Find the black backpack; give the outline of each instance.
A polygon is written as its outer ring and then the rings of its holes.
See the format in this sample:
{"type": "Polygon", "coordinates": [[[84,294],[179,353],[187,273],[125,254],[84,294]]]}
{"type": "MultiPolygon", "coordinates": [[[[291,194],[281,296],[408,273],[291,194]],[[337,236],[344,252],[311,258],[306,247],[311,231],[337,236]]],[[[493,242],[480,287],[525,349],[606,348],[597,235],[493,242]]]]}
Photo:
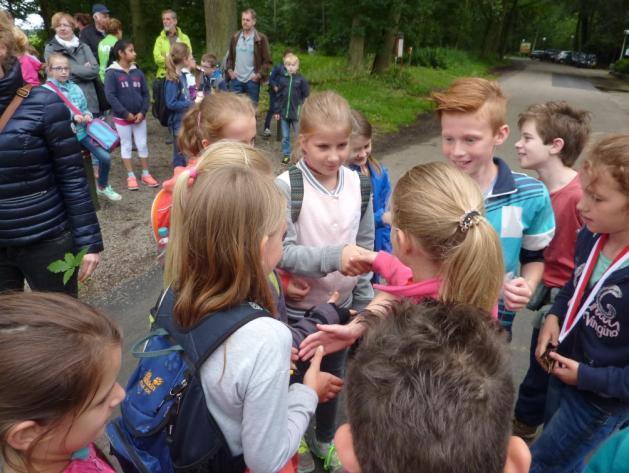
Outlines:
{"type": "Polygon", "coordinates": [[[169,125],[170,110],[166,107],[165,94],[165,78],[157,78],[153,80],[152,89],[152,97],[153,99],[151,111],[153,116],[159,121],[161,125],[165,127],[169,125]]]}
{"type": "Polygon", "coordinates": [[[172,317],[175,295],[169,288],[162,296],[157,308],[153,332],[136,344],[133,355],[141,358],[127,385],[125,399],[121,405],[121,415],[107,425],[107,434],[111,443],[111,452],[118,458],[124,473],[243,473],[246,468],[243,455],[233,456],[219,427],[208,409],[198,370],[207,359],[230,335],[250,321],[262,316],[269,316],[268,312],[254,303],[243,303],[224,311],[208,314],[192,329],[185,331],[177,327],[172,317]],[[146,343],[144,350],[138,348],[146,343]]]}

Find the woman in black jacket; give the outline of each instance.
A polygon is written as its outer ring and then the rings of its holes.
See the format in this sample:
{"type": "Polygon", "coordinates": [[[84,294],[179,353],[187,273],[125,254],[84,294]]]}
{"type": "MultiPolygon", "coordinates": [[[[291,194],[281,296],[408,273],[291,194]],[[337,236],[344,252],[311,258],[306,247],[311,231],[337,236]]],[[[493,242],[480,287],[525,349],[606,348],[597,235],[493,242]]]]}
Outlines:
{"type": "MultiPolygon", "coordinates": [[[[52,261],[63,259],[66,252],[77,253],[85,247],[87,251],[78,271],[78,280],[84,280],[90,276],[98,264],[103,245],[97,218],[90,196],[78,142],[71,128],[69,112],[61,100],[52,92],[37,86],[22,102],[0,134],[0,290],[23,290],[25,279],[31,288],[37,290],[65,292],[77,296],[77,273],[64,286],[63,275],[50,272],[47,267],[52,261]]],[[[21,73],[19,63],[14,55],[15,44],[10,23],[0,14],[0,115],[4,112],[24,82],[21,73]]]]}

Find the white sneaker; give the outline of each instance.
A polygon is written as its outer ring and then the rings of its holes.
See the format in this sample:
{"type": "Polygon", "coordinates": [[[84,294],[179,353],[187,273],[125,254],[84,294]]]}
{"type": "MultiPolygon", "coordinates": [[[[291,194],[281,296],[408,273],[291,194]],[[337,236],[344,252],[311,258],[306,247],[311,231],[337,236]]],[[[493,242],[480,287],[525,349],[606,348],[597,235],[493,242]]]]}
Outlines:
{"type": "Polygon", "coordinates": [[[265,128],[263,134],[266,137],[270,137],[272,134],[271,130],[269,129],[271,128],[265,128]]]}
{"type": "Polygon", "coordinates": [[[106,188],[101,190],[97,185],[97,195],[101,195],[105,197],[111,201],[119,201],[122,199],[121,195],[117,193],[112,189],[110,185],[109,184],[106,188]]]}

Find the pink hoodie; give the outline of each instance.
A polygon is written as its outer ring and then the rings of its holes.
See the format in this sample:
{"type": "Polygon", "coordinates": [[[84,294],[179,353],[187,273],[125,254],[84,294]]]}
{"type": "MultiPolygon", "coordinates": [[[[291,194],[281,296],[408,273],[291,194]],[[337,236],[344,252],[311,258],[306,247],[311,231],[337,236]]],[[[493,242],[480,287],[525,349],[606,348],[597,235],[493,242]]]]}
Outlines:
{"type": "Polygon", "coordinates": [[[22,75],[25,81],[33,86],[38,86],[41,84],[40,79],[38,73],[42,66],[42,63],[35,57],[29,54],[25,54],[17,57],[20,63],[22,75]]]}

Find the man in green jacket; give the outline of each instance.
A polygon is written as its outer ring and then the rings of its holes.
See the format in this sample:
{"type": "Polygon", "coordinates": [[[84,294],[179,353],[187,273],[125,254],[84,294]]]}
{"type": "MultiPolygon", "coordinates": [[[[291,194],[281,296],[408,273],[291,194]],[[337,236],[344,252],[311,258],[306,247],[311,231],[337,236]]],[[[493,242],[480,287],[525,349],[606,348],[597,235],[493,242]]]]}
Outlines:
{"type": "Polygon", "coordinates": [[[157,66],[156,78],[161,78],[166,75],[165,58],[169,52],[172,45],[176,42],[181,42],[187,45],[192,53],[191,43],[189,37],[181,31],[177,24],[177,14],[172,10],[168,9],[163,11],[161,17],[162,17],[163,29],[160,34],[156,39],[153,52],[154,56],[154,60],[157,66]]]}

